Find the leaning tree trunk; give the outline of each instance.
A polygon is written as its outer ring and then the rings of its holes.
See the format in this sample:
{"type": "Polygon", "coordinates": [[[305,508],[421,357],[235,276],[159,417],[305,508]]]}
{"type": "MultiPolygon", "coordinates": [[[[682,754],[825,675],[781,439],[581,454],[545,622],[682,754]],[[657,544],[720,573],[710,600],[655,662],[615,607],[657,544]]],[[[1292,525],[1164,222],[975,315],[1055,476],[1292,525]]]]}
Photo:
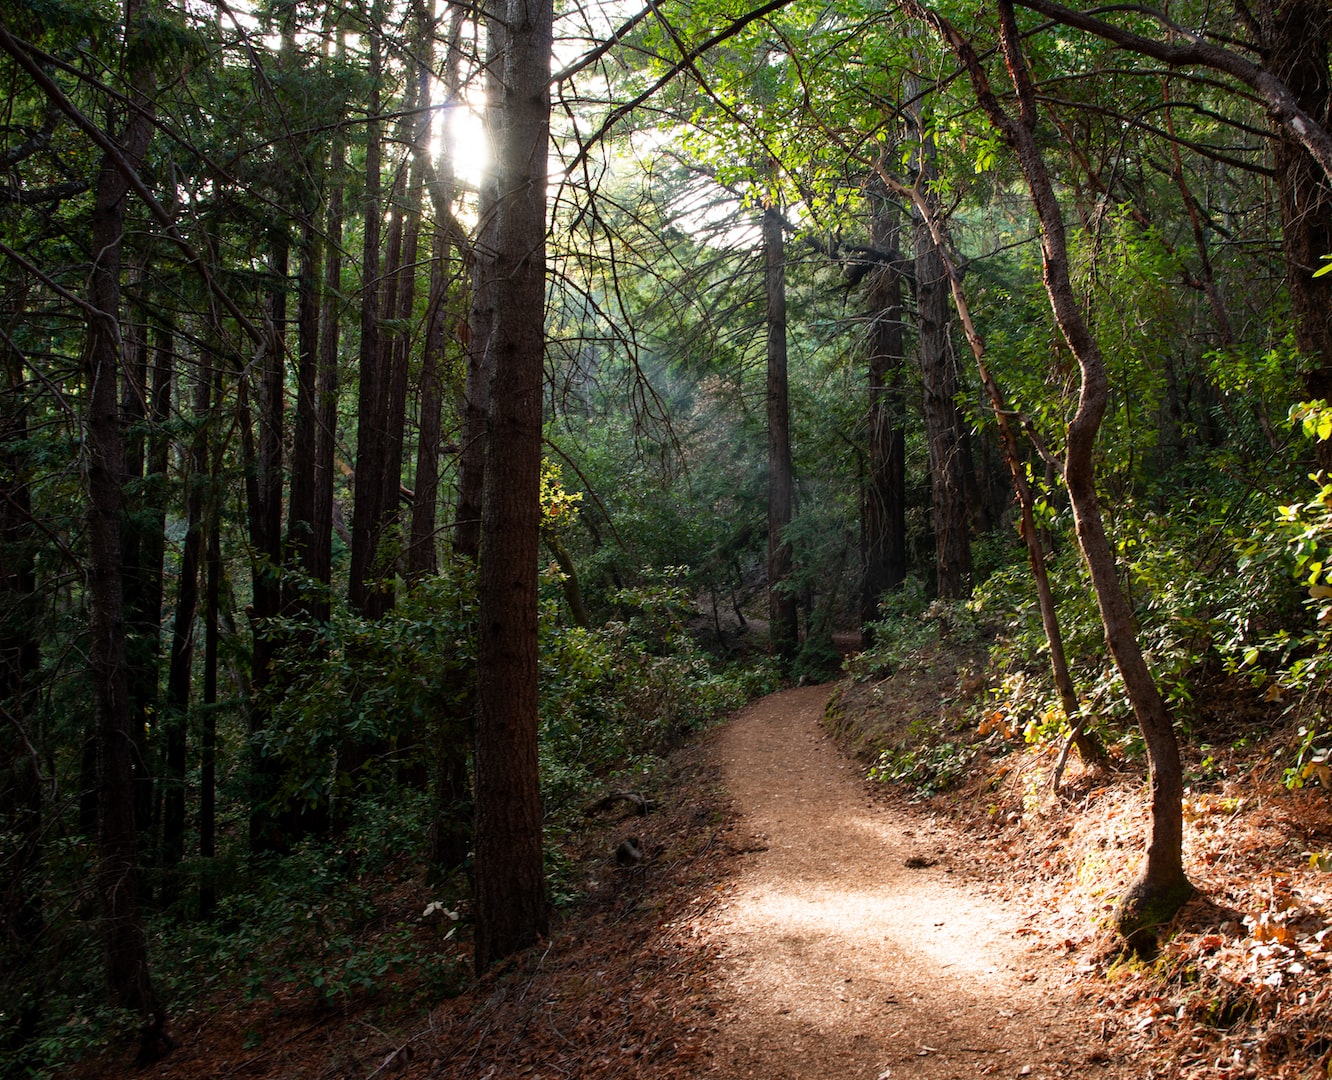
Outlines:
{"type": "Polygon", "coordinates": [[[1039,606],[1050,656],[1052,674],[1065,716],[1070,728],[1070,735],[1052,776],[1052,787],[1057,790],[1069,747],[1076,746],[1083,761],[1102,761],[1104,755],[1097,741],[1085,731],[1086,714],[1082,713],[1066,657],[1044,553],[1035,521],[1035,499],[1028,481],[1013,422],[1014,414],[1009,410],[1001,388],[989,370],[985,357],[985,347],[972,319],[961,277],[946,237],[942,223],[918,189],[903,189],[903,193],[914,200],[917,210],[932,233],[950,284],[955,306],[974,358],[982,385],[989,399],[1000,435],[1000,443],[1020,511],[1020,529],[1037,589],[1039,606]]]}
{"type": "Polygon", "coordinates": [[[542,818],[537,759],[537,622],[544,345],[546,200],[553,0],[509,0],[501,34],[504,65],[496,164],[499,199],[494,239],[494,318],[487,350],[493,372],[483,508],[483,535],[479,585],[478,702],[475,741],[475,964],[478,972],[545,935],[548,923],[542,852],[542,818]]]}
{"type": "Polygon", "coordinates": [[[768,455],[768,530],[767,563],[771,651],[784,666],[793,662],[799,645],[797,600],[789,585],[793,570],[792,544],[783,534],[792,521],[794,500],[794,477],[790,442],[785,277],[785,247],[781,215],[776,206],[769,206],[763,213],[762,228],[765,263],[767,385],[766,404],[768,455]]]}
{"type": "Polygon", "coordinates": [[[1118,904],[1117,928],[1133,946],[1151,944],[1157,927],[1169,920],[1194,891],[1182,868],[1182,773],[1177,742],[1168,710],[1145,662],[1099,509],[1095,487],[1094,444],[1108,401],[1108,379],[1102,355],[1084,320],[1072,287],[1062,213],[1034,133],[1038,110],[1010,0],[999,0],[1003,52],[1021,109],[1017,119],[1005,111],[996,99],[980,60],[968,40],[942,18],[917,7],[916,12],[936,28],[965,64],[980,102],[998,132],[1015,151],[1029,187],[1041,227],[1046,286],[1057,323],[1079,366],[1081,383],[1078,407],[1069,425],[1064,475],[1074,513],[1075,529],[1099,605],[1107,645],[1121,676],[1147,746],[1151,788],[1150,817],[1142,866],[1118,904]]]}

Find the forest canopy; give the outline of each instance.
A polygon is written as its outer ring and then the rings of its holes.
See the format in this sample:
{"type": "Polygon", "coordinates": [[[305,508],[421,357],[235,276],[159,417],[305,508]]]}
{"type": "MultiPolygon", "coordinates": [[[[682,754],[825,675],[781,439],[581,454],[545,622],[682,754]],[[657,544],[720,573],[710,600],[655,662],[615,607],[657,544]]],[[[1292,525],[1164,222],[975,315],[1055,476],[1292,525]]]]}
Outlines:
{"type": "Polygon", "coordinates": [[[1177,733],[1212,720],[1221,693],[1261,697],[1292,724],[1288,783],[1331,781],[1332,459],[1332,13],[1321,0],[1080,10],[1048,0],[866,4],[859,0],[560,5],[547,0],[355,0],[342,6],[297,0],[25,0],[0,14],[0,761],[0,1065],[43,1075],[81,1050],[65,1018],[94,1014],[93,1043],[131,1015],[145,1060],[164,1052],[184,981],[172,958],[270,917],[277,881],[343,896],[392,854],[465,897],[477,971],[536,941],[562,891],[554,850],[590,798],[777,681],[838,677],[849,636],[859,677],[898,665],[925,624],[965,625],[988,642],[995,687],[987,713],[1094,760],[1143,759],[1152,779],[1141,871],[1119,903],[1119,930],[1141,943],[1186,900],[1177,733]]]}

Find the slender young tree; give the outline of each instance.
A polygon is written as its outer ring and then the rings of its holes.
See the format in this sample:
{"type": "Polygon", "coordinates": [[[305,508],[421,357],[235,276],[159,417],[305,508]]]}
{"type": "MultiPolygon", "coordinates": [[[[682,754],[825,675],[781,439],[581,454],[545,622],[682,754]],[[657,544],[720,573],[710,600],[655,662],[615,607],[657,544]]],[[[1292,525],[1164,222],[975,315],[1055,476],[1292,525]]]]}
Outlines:
{"type": "MultiPolygon", "coordinates": [[[[453,545],[456,556],[476,561],[480,551],[483,491],[485,482],[488,419],[492,378],[489,347],[496,310],[495,260],[500,207],[497,170],[491,167],[482,175],[477,196],[478,223],[472,249],[472,292],[468,318],[467,345],[467,366],[464,389],[462,442],[459,457],[453,545]]],[[[500,101],[504,92],[502,81],[504,0],[487,0],[480,9],[486,44],[486,101],[500,101]]],[[[488,140],[498,149],[499,121],[493,111],[488,109],[485,118],[488,140]]]]}
{"type": "Polygon", "coordinates": [[[1072,286],[1063,216],[1036,137],[1037,105],[1010,0],[999,0],[1000,43],[1020,109],[1016,118],[1003,108],[993,91],[986,70],[970,41],[941,16],[918,7],[913,9],[938,31],[964,64],[981,105],[997,131],[1014,150],[1031,193],[1041,229],[1045,281],[1055,320],[1079,367],[1081,382],[1077,409],[1068,427],[1064,477],[1073,511],[1077,538],[1093,583],[1108,648],[1118,668],[1147,747],[1151,786],[1150,815],[1142,866],[1120,901],[1116,925],[1131,944],[1153,941],[1156,928],[1168,920],[1194,892],[1182,868],[1182,769],[1172,720],[1144,658],[1099,508],[1094,465],[1095,442],[1108,403],[1108,376],[1099,348],[1088,328],[1072,286]]]}

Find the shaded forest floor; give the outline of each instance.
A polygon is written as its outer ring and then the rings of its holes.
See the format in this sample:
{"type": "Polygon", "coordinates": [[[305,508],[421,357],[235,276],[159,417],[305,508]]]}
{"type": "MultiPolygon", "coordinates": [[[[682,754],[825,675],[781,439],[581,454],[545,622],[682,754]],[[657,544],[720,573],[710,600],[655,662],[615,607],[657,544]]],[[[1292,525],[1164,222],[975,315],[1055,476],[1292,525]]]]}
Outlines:
{"type": "MultiPolygon", "coordinates": [[[[138,1075],[161,1077],[512,1077],[781,1078],[1022,1076],[1327,1078],[1332,1055],[1332,858],[1332,806],[1323,788],[1291,793],[1279,784],[1281,762],[1259,741],[1234,738],[1219,750],[1191,749],[1187,870],[1202,892],[1181,914],[1156,962],[1126,961],[1115,953],[1102,924],[1136,861],[1145,785],[1139,766],[1092,772],[1071,764],[1062,796],[1047,791],[1054,748],[1019,749],[999,736],[978,743],[962,708],[973,681],[972,657],[939,651],[885,679],[795,690],[757,702],[725,727],[682,749],[639,792],[657,805],[640,818],[626,801],[590,814],[561,854],[561,881],[575,899],[559,907],[548,942],[440,1001],[466,961],[465,937],[427,888],[412,877],[386,884],[397,915],[365,928],[365,950],[394,924],[437,946],[438,968],[401,970],[377,982],[377,990],[319,1004],[308,990],[286,985],[246,1002],[234,988],[219,991],[174,1021],[180,1049],[138,1075]],[[865,754],[956,731],[951,788],[928,799],[906,788],[864,784],[854,757],[838,755],[817,723],[831,695],[825,724],[848,750],[865,754]],[[632,834],[647,856],[631,869],[617,865],[613,851],[632,834]]],[[[81,1077],[125,1075],[122,1055],[88,1064],[81,1077]]]]}

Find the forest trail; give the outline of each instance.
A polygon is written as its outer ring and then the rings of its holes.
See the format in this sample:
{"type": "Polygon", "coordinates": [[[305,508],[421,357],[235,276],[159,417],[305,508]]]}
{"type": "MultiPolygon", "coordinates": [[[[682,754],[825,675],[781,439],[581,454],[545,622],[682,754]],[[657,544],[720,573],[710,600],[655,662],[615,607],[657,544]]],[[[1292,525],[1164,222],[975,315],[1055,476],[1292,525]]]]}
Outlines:
{"type": "Polygon", "coordinates": [[[946,828],[926,818],[874,802],[819,723],[829,689],[809,686],[772,695],[749,706],[720,734],[716,747],[738,817],[734,844],[746,850],[706,933],[717,952],[714,998],[720,1005],[710,1076],[798,1080],[916,1078],[1119,1075],[1082,1010],[1069,1000],[1059,959],[1032,949],[1021,912],[964,881],[951,849],[958,846],[946,828]]]}

